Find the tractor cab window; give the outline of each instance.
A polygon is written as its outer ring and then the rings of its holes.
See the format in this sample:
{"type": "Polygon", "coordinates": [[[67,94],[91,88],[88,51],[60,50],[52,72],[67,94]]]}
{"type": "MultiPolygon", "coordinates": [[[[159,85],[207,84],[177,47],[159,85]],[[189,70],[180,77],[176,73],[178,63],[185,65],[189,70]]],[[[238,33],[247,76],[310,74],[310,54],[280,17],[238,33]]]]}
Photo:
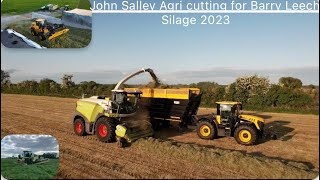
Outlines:
{"type": "Polygon", "coordinates": [[[228,105],[222,105],[221,103],[220,108],[220,113],[221,119],[229,119],[227,118],[231,115],[232,111],[232,106],[228,105]]]}

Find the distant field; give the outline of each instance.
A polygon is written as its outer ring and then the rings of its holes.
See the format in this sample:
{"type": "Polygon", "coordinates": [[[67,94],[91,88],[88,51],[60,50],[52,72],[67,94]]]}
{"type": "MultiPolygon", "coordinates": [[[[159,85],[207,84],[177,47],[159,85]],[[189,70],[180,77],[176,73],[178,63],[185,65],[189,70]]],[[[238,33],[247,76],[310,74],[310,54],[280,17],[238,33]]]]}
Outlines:
{"type": "Polygon", "coordinates": [[[27,20],[24,21],[20,21],[16,23],[9,25],[8,27],[22,34],[33,41],[34,41],[43,46],[50,48],[81,48],[85,47],[90,44],[91,38],[91,30],[80,29],[76,28],[68,27],[70,30],[69,32],[51,40],[51,41],[46,40],[41,42],[38,36],[32,36],[31,32],[30,31],[30,27],[31,21],[27,20]]]}
{"type": "Polygon", "coordinates": [[[48,163],[30,165],[26,165],[18,163],[17,164],[17,159],[1,159],[1,175],[7,179],[52,179],[57,175],[59,163],[59,160],[55,159],[49,159],[48,163]]]}
{"type": "Polygon", "coordinates": [[[2,4],[1,5],[1,15],[5,14],[14,15],[26,13],[36,11],[41,7],[48,4],[58,4],[61,8],[61,6],[68,5],[72,8],[90,9],[90,4],[89,0],[3,0],[2,4]]]}

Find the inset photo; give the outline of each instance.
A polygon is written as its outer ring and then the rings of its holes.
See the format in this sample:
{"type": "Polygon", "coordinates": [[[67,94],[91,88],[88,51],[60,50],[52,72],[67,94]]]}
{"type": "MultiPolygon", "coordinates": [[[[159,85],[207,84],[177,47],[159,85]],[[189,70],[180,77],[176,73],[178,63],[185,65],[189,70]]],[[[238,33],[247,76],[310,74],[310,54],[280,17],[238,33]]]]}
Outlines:
{"type": "Polygon", "coordinates": [[[1,42],[5,47],[12,48],[35,48],[39,49],[54,48],[84,48],[90,44],[92,36],[92,12],[90,9],[91,5],[89,0],[8,0],[3,0],[1,4],[1,42]]]}
{"type": "Polygon", "coordinates": [[[6,135],[1,141],[1,174],[4,178],[9,179],[52,179],[56,177],[58,171],[59,163],[59,147],[58,142],[53,136],[47,135],[6,135]]]}

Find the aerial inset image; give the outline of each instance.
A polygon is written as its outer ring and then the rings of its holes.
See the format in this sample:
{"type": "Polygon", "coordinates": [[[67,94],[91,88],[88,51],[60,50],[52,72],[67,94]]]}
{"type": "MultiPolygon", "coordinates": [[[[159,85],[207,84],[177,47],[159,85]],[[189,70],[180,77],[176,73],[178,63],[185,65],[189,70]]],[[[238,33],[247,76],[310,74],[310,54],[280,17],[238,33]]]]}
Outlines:
{"type": "Polygon", "coordinates": [[[4,0],[1,5],[1,41],[4,46],[11,48],[36,48],[40,49],[47,48],[82,48],[87,46],[91,42],[92,12],[90,9],[90,2],[87,0],[47,0],[43,1],[31,0],[18,0],[14,1],[8,0],[4,0]]]}
{"type": "Polygon", "coordinates": [[[9,179],[52,179],[57,175],[59,163],[59,146],[57,140],[53,137],[49,135],[9,135],[4,137],[1,141],[1,173],[4,178],[9,179]]]}

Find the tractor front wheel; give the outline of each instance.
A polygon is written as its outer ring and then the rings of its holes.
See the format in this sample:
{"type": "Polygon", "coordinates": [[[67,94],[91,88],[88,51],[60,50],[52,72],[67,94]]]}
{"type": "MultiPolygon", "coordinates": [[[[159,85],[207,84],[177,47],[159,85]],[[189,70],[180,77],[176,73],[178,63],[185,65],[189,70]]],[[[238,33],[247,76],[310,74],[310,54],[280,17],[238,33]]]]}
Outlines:
{"type": "Polygon", "coordinates": [[[116,126],[115,122],[111,119],[106,117],[102,117],[98,119],[95,128],[97,137],[100,141],[105,142],[110,142],[114,141],[116,136],[115,134],[116,126]]]}
{"type": "Polygon", "coordinates": [[[83,119],[81,118],[79,118],[75,120],[74,123],[74,130],[75,134],[77,134],[79,136],[84,136],[86,132],[85,131],[85,124],[83,119]]]}
{"type": "Polygon", "coordinates": [[[216,134],[216,129],[215,125],[207,121],[200,121],[197,126],[197,132],[198,136],[202,139],[213,139],[215,138],[217,133],[216,134]]]}
{"type": "Polygon", "coordinates": [[[236,128],[234,135],[236,140],[239,144],[246,145],[253,145],[257,142],[258,136],[257,129],[254,127],[250,125],[240,125],[240,126],[236,128]]]}

